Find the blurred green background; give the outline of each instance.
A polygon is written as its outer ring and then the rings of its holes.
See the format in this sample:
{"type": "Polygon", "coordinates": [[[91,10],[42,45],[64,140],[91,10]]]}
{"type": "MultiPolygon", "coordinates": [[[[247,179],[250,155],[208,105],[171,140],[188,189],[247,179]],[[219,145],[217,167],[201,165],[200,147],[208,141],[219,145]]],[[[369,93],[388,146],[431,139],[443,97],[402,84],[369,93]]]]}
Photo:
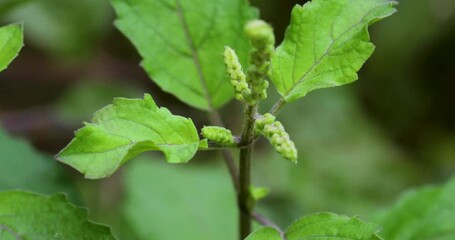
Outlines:
{"type": "MultiPolygon", "coordinates": [[[[218,152],[200,153],[187,165],[167,165],[160,154],[149,154],[133,160],[109,179],[98,181],[85,180],[81,175],[51,158],[72,139],[74,130],[82,126],[81,122],[89,120],[92,113],[111,102],[113,97],[141,97],[145,91],[151,93],[159,105],[168,107],[173,113],[191,117],[199,127],[208,124],[206,113],[190,108],[157,87],[139,66],[140,57],[130,43],[113,27],[114,13],[107,0],[0,0],[0,25],[23,21],[25,32],[25,46],[16,60],[0,76],[0,190],[23,189],[44,193],[67,192],[74,204],[89,207],[91,219],[114,226],[113,230],[120,239],[218,239],[235,239],[237,234],[235,194],[227,172],[218,152]]],[[[451,0],[400,0],[398,13],[371,28],[372,41],[377,45],[375,53],[360,72],[360,80],[348,86],[315,91],[303,99],[285,107],[279,117],[298,147],[300,156],[299,163],[295,165],[282,159],[263,141],[258,141],[254,154],[253,177],[255,186],[268,186],[272,192],[257,207],[284,228],[296,217],[316,211],[333,211],[340,214],[357,215],[366,220],[371,219],[380,210],[392,204],[405,189],[429,183],[439,183],[448,179],[455,170],[455,23],[455,3],[451,0]]],[[[261,17],[273,25],[279,42],[283,37],[292,7],[306,1],[276,0],[253,0],[252,4],[261,9],[261,17]]],[[[221,109],[227,123],[238,133],[242,106],[233,102],[221,109]]],[[[271,86],[268,100],[260,107],[266,112],[279,97],[271,86]]]]}

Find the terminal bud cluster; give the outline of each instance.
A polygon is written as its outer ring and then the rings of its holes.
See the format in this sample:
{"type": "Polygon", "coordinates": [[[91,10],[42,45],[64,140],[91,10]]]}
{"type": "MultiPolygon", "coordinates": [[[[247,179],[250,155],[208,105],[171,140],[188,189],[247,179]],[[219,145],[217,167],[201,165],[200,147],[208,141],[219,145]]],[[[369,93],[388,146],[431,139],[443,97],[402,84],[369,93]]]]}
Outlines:
{"type": "Polygon", "coordinates": [[[252,89],[253,99],[258,100],[262,100],[267,98],[267,89],[270,83],[265,79],[270,73],[270,67],[271,65],[270,60],[275,50],[275,38],[272,26],[261,20],[252,20],[245,27],[245,32],[249,39],[253,47],[250,53],[250,66],[248,69],[248,77],[247,79],[252,89]]]}

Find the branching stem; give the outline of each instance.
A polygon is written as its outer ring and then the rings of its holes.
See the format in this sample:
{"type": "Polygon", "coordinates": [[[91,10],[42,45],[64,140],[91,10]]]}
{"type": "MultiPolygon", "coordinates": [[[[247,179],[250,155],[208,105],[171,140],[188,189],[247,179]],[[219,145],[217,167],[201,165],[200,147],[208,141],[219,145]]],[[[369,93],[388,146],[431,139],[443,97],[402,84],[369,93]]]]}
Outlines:
{"type": "MultiPolygon", "coordinates": [[[[239,195],[240,190],[239,176],[236,164],[235,163],[234,156],[230,150],[224,147],[218,149],[222,150],[222,155],[230,174],[233,183],[236,191],[239,195]]],[[[247,219],[243,219],[249,223],[251,218],[255,220],[258,223],[264,226],[269,226],[275,228],[279,232],[283,239],[285,239],[284,235],[284,231],[277,225],[272,221],[259,213],[255,212],[251,208],[251,214],[247,219]]],[[[225,126],[218,112],[214,111],[209,115],[211,124],[219,126],[225,126]]],[[[235,147],[242,149],[245,148],[251,148],[249,153],[251,157],[252,141],[256,140],[253,137],[244,145],[241,143],[242,138],[238,139],[238,146],[235,147]]],[[[253,110],[252,116],[257,118],[257,112],[253,110]]],[[[209,150],[215,150],[215,148],[209,148],[209,150]]],[[[248,230],[248,233],[244,233],[248,235],[250,230],[248,230]]],[[[254,121],[251,125],[254,126],[254,121]]],[[[240,208],[240,215],[242,211],[240,208]]],[[[249,177],[250,173],[247,174],[249,177]]],[[[249,183],[251,181],[248,179],[249,183]]],[[[249,196],[249,190],[248,193],[249,196]]]]}
{"type": "Polygon", "coordinates": [[[252,205],[252,201],[250,193],[249,188],[251,184],[251,155],[253,147],[254,133],[254,129],[255,117],[257,110],[257,105],[255,104],[248,107],[245,112],[245,118],[243,127],[243,131],[240,144],[247,147],[240,149],[239,177],[239,181],[240,187],[238,197],[238,203],[240,211],[239,217],[240,231],[240,239],[243,239],[247,237],[251,231],[251,221],[252,205]]]}

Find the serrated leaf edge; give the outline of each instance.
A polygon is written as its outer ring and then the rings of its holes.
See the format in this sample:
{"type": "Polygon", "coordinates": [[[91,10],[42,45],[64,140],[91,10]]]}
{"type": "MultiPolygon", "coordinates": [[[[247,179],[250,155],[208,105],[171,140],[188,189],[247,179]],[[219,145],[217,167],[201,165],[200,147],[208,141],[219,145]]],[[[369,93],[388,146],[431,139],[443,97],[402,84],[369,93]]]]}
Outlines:
{"type": "Polygon", "coordinates": [[[108,225],[99,223],[93,221],[88,218],[89,214],[89,209],[85,207],[79,207],[69,201],[67,193],[61,192],[50,195],[47,195],[39,193],[23,190],[9,190],[7,191],[0,191],[0,197],[2,194],[17,193],[22,194],[31,195],[44,198],[48,200],[59,200],[64,202],[68,207],[76,210],[82,213],[83,219],[89,223],[107,229],[109,234],[115,239],[118,240],[118,238],[114,236],[112,232],[112,228],[108,225]]]}

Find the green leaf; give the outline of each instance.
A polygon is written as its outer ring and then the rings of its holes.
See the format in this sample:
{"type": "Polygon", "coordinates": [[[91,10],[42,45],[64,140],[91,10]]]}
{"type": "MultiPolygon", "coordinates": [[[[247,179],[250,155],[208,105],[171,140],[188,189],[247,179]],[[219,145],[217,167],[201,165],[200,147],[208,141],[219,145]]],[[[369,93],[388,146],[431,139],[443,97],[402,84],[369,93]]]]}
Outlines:
{"type": "Polygon", "coordinates": [[[109,227],[93,223],[87,219],[87,210],[79,208],[68,202],[65,195],[61,194],[54,195],[50,197],[33,193],[20,191],[0,192],[0,239],[11,240],[21,239],[26,240],[65,239],[116,239],[111,233],[109,227]]]}
{"type": "Polygon", "coordinates": [[[128,165],[125,175],[125,194],[126,198],[125,209],[127,220],[138,235],[138,239],[177,239],[192,240],[237,239],[237,213],[236,198],[234,190],[230,183],[229,174],[220,166],[210,166],[189,164],[184,166],[180,165],[170,165],[148,159],[139,159],[128,165]]]}
{"type": "Polygon", "coordinates": [[[23,37],[22,26],[18,24],[14,24],[0,28],[0,71],[3,71],[12,61],[18,54],[23,45],[23,37]]]}
{"type": "Polygon", "coordinates": [[[168,162],[173,163],[186,163],[194,156],[199,146],[206,147],[206,142],[200,142],[197,131],[191,119],[171,114],[167,108],[158,108],[151,96],[146,94],[144,99],[135,99],[115,98],[113,104],[102,109],[95,113],[91,123],[86,123],[86,126],[76,132],[76,136],[70,144],[58,154],[57,159],[75,168],[89,178],[101,178],[109,176],[127,161],[145,151],[157,150],[163,152],[168,162]]]}
{"type": "Polygon", "coordinates": [[[261,227],[249,235],[245,240],[282,240],[282,239],[279,232],[275,229],[270,227],[261,227]]]}
{"type": "Polygon", "coordinates": [[[225,75],[222,54],[225,46],[229,46],[236,50],[242,63],[245,64],[249,47],[249,43],[243,33],[244,24],[258,15],[245,0],[219,0],[215,1],[196,0],[111,0],[118,16],[116,25],[134,44],[143,58],[142,65],[151,77],[163,90],[171,93],[184,102],[192,106],[205,110],[212,110],[221,106],[233,97],[233,89],[225,75]]]}
{"type": "Polygon", "coordinates": [[[250,186],[249,190],[251,195],[255,201],[258,201],[264,198],[269,194],[270,190],[269,188],[264,187],[260,187],[250,186]]]}
{"type": "Polygon", "coordinates": [[[444,240],[450,240],[455,239],[455,177],[451,181],[444,185],[437,187],[427,187],[411,191],[407,193],[398,201],[396,205],[382,215],[380,221],[384,228],[381,234],[385,239],[392,240],[410,240],[421,239],[444,240]]]}
{"type": "Polygon", "coordinates": [[[382,239],[377,234],[381,228],[374,224],[366,223],[356,218],[352,218],[332,213],[317,213],[315,214],[307,215],[294,222],[286,231],[286,236],[287,240],[311,239],[316,240],[336,239],[351,240],[378,240],[382,239]]]}
{"type": "Polygon", "coordinates": [[[285,102],[290,102],[302,97],[312,90],[342,85],[354,81],[358,78],[357,72],[374,51],[374,46],[369,40],[368,26],[394,13],[393,2],[386,0],[314,0],[302,6],[298,5],[293,8],[291,19],[291,23],[286,33],[284,41],[277,49],[276,54],[272,59],[272,73],[271,78],[285,102]]]}
{"type": "MultiPolygon", "coordinates": [[[[289,226],[285,233],[286,240],[299,240],[303,239],[322,240],[330,239],[357,240],[383,240],[377,234],[381,228],[377,225],[363,222],[357,218],[353,218],[326,212],[324,213],[319,213],[307,215],[297,220],[289,226]]],[[[281,239],[279,232],[272,228],[266,227],[268,228],[261,228],[250,235],[246,240],[258,240],[281,239]]]]}
{"type": "Polygon", "coordinates": [[[73,192],[71,188],[65,184],[64,176],[51,156],[39,153],[33,149],[30,145],[23,141],[16,139],[14,139],[8,135],[0,128],[0,190],[23,189],[44,193],[54,193],[60,191],[73,192]]]}

